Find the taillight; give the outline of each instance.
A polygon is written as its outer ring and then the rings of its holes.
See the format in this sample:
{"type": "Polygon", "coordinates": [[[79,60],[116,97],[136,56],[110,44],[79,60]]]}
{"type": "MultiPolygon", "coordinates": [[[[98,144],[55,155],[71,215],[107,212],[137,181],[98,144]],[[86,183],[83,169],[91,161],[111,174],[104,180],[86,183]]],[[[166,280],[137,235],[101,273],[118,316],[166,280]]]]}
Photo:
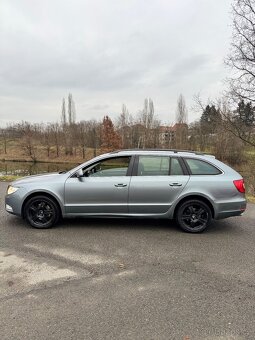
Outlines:
{"type": "Polygon", "coordinates": [[[240,180],[234,180],[233,182],[237,190],[242,193],[245,193],[245,187],[244,180],[242,179],[238,179],[240,180]]]}

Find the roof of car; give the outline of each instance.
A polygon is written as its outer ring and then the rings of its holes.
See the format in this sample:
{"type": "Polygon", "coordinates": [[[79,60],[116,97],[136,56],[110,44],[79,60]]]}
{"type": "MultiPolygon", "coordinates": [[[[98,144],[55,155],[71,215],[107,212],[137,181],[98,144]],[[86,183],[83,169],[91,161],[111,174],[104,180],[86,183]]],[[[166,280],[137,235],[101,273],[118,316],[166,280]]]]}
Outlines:
{"type": "Polygon", "coordinates": [[[192,155],[199,156],[203,156],[213,158],[216,156],[200,152],[188,150],[168,149],[124,149],[122,150],[118,150],[110,152],[110,154],[125,154],[123,155],[130,154],[158,154],[156,153],[163,154],[168,154],[177,155],[188,156],[192,155]]]}

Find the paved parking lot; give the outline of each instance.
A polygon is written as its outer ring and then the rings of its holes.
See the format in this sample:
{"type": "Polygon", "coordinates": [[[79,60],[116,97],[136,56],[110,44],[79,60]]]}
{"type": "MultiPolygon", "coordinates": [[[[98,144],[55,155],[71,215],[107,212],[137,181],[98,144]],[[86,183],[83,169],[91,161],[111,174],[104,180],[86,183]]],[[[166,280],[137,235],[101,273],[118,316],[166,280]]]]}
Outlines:
{"type": "Polygon", "coordinates": [[[3,198],[7,184],[0,183],[1,204],[0,215],[0,314],[0,339],[131,339],[204,339],[255,339],[255,205],[250,204],[244,216],[221,221],[214,221],[207,232],[197,235],[182,233],[173,222],[156,220],[92,219],[87,220],[77,219],[65,220],[54,229],[46,230],[36,230],[31,228],[21,219],[7,214],[4,210],[3,198]]]}

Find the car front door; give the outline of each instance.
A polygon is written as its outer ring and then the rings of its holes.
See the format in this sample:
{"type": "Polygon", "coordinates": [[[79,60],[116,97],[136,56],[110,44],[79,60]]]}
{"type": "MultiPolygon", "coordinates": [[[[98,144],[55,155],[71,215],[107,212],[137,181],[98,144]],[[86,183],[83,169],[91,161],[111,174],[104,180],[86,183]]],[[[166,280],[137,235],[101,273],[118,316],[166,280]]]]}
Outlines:
{"type": "Polygon", "coordinates": [[[75,215],[119,215],[128,213],[128,194],[131,175],[132,157],[128,156],[123,157],[118,157],[108,158],[91,165],[88,167],[83,169],[83,177],[77,177],[75,174],[66,180],[65,187],[65,213],[75,215]]]}
{"type": "Polygon", "coordinates": [[[140,155],[136,157],[133,176],[130,183],[129,196],[129,213],[133,215],[148,215],[163,214],[167,213],[171,206],[180,194],[186,185],[189,179],[189,175],[184,175],[184,172],[178,157],[169,158],[169,156],[153,155],[140,155]]]}

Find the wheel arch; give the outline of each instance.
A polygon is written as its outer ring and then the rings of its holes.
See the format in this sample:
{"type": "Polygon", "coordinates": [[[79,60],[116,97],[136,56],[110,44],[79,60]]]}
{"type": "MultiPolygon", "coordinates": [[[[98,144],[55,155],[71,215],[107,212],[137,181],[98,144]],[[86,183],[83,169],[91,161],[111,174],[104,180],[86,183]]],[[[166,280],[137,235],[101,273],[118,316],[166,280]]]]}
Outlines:
{"type": "Polygon", "coordinates": [[[174,208],[173,218],[176,218],[176,216],[178,209],[182,203],[184,203],[186,201],[193,200],[191,199],[198,200],[199,200],[205,203],[209,206],[210,209],[212,214],[212,218],[214,218],[215,214],[215,210],[213,205],[210,200],[206,197],[202,195],[197,194],[193,194],[184,197],[180,199],[174,208]]]}
{"type": "Polygon", "coordinates": [[[40,196],[45,196],[53,200],[57,205],[60,213],[62,217],[63,215],[63,210],[61,205],[58,199],[54,194],[44,191],[37,191],[33,192],[28,195],[27,195],[22,204],[21,213],[21,215],[24,219],[24,209],[27,202],[27,201],[33,197],[40,196]]]}

